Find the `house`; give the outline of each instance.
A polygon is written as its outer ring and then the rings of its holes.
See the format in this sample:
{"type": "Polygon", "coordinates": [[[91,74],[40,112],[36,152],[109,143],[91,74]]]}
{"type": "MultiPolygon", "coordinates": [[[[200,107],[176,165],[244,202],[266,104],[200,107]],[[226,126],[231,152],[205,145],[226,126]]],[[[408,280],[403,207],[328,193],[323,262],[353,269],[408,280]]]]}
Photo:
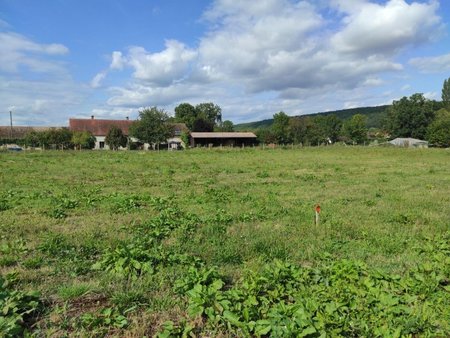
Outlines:
{"type": "Polygon", "coordinates": [[[426,141],[413,138],[396,138],[396,139],[389,141],[389,143],[395,146],[401,147],[418,148],[428,148],[428,142],[426,141]]]}
{"type": "Polygon", "coordinates": [[[128,137],[129,133],[129,127],[134,122],[127,118],[124,120],[117,120],[95,119],[93,115],[90,119],[75,119],[73,118],[69,119],[69,129],[73,132],[78,132],[87,131],[91,133],[96,139],[95,144],[95,149],[109,149],[108,145],[105,142],[105,138],[109,130],[113,125],[121,129],[123,134],[128,137]]]}
{"type": "Polygon", "coordinates": [[[254,133],[248,132],[191,132],[190,137],[190,143],[191,147],[206,146],[228,146],[235,147],[250,146],[257,143],[257,137],[254,133]]]}
{"type": "Polygon", "coordinates": [[[184,123],[172,123],[174,133],[172,137],[167,140],[167,145],[169,150],[173,150],[180,149],[186,147],[181,137],[183,133],[189,133],[189,129],[187,127],[184,123]]]}
{"type": "MultiPolygon", "coordinates": [[[[105,142],[105,138],[109,130],[113,125],[121,129],[123,134],[127,137],[129,136],[129,128],[134,121],[128,119],[122,120],[116,120],[96,119],[91,115],[91,119],[69,119],[69,129],[72,131],[89,131],[95,138],[95,149],[109,149],[108,145],[105,142]]],[[[189,131],[184,123],[173,123],[174,134],[173,137],[169,138],[165,144],[169,150],[174,149],[178,149],[184,146],[181,138],[181,134],[189,131]]],[[[152,147],[148,144],[140,143],[143,149],[148,149],[152,147]]],[[[131,141],[135,143],[139,143],[139,139],[131,138],[131,141]]]]}

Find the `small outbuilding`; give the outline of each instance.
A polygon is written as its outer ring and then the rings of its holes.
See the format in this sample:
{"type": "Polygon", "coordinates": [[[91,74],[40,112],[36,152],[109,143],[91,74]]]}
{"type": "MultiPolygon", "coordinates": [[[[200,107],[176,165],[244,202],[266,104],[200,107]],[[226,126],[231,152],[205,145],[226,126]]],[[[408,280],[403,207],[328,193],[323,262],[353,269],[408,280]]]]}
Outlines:
{"type": "Polygon", "coordinates": [[[389,141],[389,143],[395,146],[401,147],[414,148],[428,148],[428,142],[423,140],[412,138],[396,138],[396,139],[389,141]]]}
{"type": "Polygon", "coordinates": [[[251,146],[257,143],[257,137],[254,133],[250,132],[191,132],[190,137],[190,147],[205,146],[227,146],[234,147],[251,146]]]}

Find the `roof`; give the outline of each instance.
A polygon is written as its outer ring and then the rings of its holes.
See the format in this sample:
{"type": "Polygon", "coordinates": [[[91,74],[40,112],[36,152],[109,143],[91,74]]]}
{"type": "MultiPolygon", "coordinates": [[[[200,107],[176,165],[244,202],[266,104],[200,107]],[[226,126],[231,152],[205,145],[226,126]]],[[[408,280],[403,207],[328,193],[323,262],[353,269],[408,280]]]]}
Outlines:
{"type": "Polygon", "coordinates": [[[424,144],[428,144],[428,142],[423,140],[412,138],[397,138],[388,142],[395,145],[401,145],[401,146],[405,145],[424,144]]]}
{"type": "Polygon", "coordinates": [[[106,136],[109,130],[112,126],[116,126],[122,130],[123,134],[127,136],[129,133],[129,126],[134,122],[130,120],[114,120],[96,119],[92,118],[90,119],[69,119],[69,129],[72,131],[87,131],[91,133],[95,136],[106,136]]]}
{"type": "Polygon", "coordinates": [[[230,138],[256,138],[255,134],[251,132],[191,132],[191,134],[190,134],[192,138],[203,138],[208,139],[215,138],[219,139],[230,138]]]}
{"type": "MultiPolygon", "coordinates": [[[[15,139],[19,139],[23,138],[29,133],[33,131],[37,132],[41,132],[46,131],[53,129],[61,129],[64,127],[53,127],[43,126],[39,127],[29,126],[13,126],[12,131],[12,138],[15,139]]],[[[11,127],[9,126],[0,126],[0,138],[5,139],[7,139],[11,137],[11,127]]]]}

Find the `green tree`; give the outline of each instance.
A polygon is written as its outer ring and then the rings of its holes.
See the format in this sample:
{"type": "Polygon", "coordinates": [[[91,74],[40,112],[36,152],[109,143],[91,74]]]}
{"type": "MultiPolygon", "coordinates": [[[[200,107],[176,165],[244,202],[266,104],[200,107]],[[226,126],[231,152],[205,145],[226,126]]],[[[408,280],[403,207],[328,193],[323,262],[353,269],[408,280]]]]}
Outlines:
{"type": "Polygon", "coordinates": [[[35,131],[31,131],[25,135],[24,142],[24,144],[28,147],[37,147],[41,145],[40,142],[39,133],[35,131]]]}
{"type": "Polygon", "coordinates": [[[200,118],[204,119],[210,122],[213,126],[217,124],[218,125],[220,125],[222,120],[222,111],[221,107],[211,102],[207,103],[201,103],[195,106],[196,111],[197,113],[197,117],[200,118]]]}
{"type": "Polygon", "coordinates": [[[229,120],[226,120],[222,122],[221,126],[217,128],[218,131],[225,132],[233,132],[234,130],[234,126],[233,122],[229,120]]]}
{"type": "Polygon", "coordinates": [[[294,143],[298,144],[302,143],[304,145],[316,145],[322,143],[324,138],[323,134],[317,124],[316,119],[309,116],[304,117],[297,117],[290,119],[289,124],[290,137],[294,143]]]}
{"type": "Polygon", "coordinates": [[[209,120],[208,120],[204,118],[200,117],[195,119],[192,127],[192,131],[197,132],[212,132],[214,129],[214,123],[209,120]]]}
{"type": "Polygon", "coordinates": [[[55,148],[55,149],[59,148],[63,150],[63,149],[71,147],[72,132],[67,128],[63,128],[57,129],[58,128],[53,128],[44,132],[43,131],[44,135],[40,135],[41,141],[42,146],[51,146],[55,148]]]}
{"type": "Polygon", "coordinates": [[[125,147],[127,144],[128,139],[127,138],[123,133],[123,131],[118,127],[114,125],[109,128],[109,129],[105,138],[105,143],[109,146],[111,150],[118,150],[120,146],[121,147],[125,147]]]}
{"type": "Polygon", "coordinates": [[[256,135],[259,142],[264,144],[268,144],[275,143],[276,141],[276,137],[271,128],[260,128],[256,131],[256,135]]]}
{"type": "Polygon", "coordinates": [[[71,140],[75,147],[79,149],[79,150],[84,149],[90,149],[94,148],[95,144],[95,139],[91,133],[87,131],[75,131],[72,136],[72,140],[71,140]]]}
{"type": "Polygon", "coordinates": [[[162,109],[158,109],[156,106],[139,111],[139,118],[131,125],[129,130],[130,136],[134,137],[143,142],[151,144],[155,146],[159,149],[159,144],[166,142],[168,138],[172,137],[174,133],[173,125],[169,124],[169,115],[162,109]]]}
{"type": "Polygon", "coordinates": [[[188,129],[192,130],[193,125],[198,116],[196,108],[192,105],[188,103],[182,103],[175,107],[175,121],[178,122],[185,123],[188,129]]]}
{"type": "Polygon", "coordinates": [[[273,122],[272,126],[272,130],[276,138],[277,143],[281,144],[285,144],[290,142],[291,140],[289,132],[289,120],[290,120],[289,116],[284,113],[285,112],[280,111],[280,112],[273,115],[274,122],[273,122]]]}
{"type": "Polygon", "coordinates": [[[442,91],[442,101],[445,109],[450,109],[450,78],[445,80],[444,81],[442,91]]]}
{"type": "Polygon", "coordinates": [[[367,134],[368,130],[366,125],[367,121],[367,116],[360,114],[354,114],[351,119],[344,122],[343,127],[343,134],[346,138],[352,142],[357,144],[361,144],[367,140],[367,134]]]}
{"type": "Polygon", "coordinates": [[[342,121],[334,114],[329,115],[325,116],[322,127],[321,127],[323,131],[323,135],[325,136],[325,141],[330,141],[333,143],[337,142],[339,138],[342,128],[342,121]]]}
{"type": "Polygon", "coordinates": [[[427,140],[432,144],[439,147],[450,147],[450,111],[442,109],[436,112],[436,116],[432,123],[429,126],[427,132],[427,140]]]}
{"type": "Polygon", "coordinates": [[[404,97],[398,101],[394,101],[388,112],[388,128],[393,138],[394,137],[411,137],[421,139],[425,137],[428,125],[433,121],[436,104],[435,102],[427,99],[420,93],[412,94],[409,98],[404,97]]]}

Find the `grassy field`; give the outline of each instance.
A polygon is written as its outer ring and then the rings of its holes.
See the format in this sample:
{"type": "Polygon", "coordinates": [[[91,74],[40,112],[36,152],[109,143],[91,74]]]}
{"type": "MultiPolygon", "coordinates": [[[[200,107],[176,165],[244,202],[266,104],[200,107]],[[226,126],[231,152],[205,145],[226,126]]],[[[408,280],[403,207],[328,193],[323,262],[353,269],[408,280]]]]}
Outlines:
{"type": "Polygon", "coordinates": [[[0,332],[12,336],[28,333],[37,336],[184,336],[276,336],[280,337],[364,336],[450,336],[450,154],[449,150],[345,147],[264,150],[259,149],[193,150],[182,152],[44,152],[0,153],[0,332]],[[314,226],[314,205],[321,204],[320,225],[314,226]]]}

